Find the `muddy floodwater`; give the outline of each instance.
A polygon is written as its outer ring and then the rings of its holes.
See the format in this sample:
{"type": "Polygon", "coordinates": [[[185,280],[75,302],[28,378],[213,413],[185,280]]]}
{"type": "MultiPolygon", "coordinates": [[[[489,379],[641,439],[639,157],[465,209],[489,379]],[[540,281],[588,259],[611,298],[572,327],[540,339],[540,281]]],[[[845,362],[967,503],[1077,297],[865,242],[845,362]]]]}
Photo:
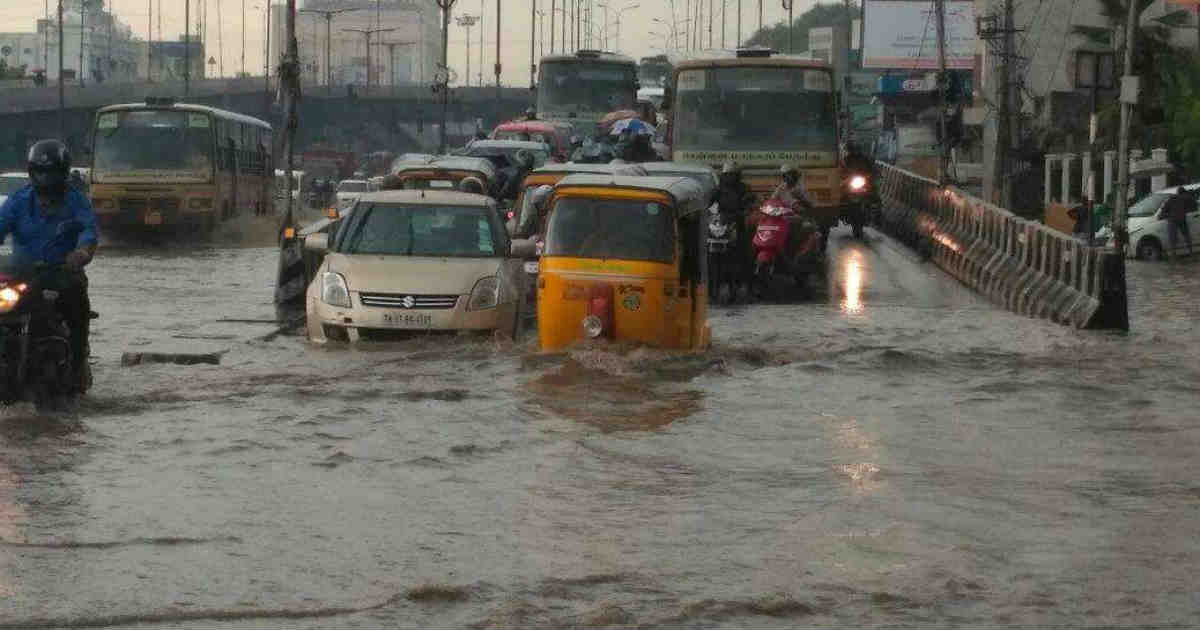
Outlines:
{"type": "Polygon", "coordinates": [[[276,258],[272,248],[107,247],[92,268],[96,386],[75,414],[44,418],[21,406],[0,415],[0,626],[135,625],[182,628],[409,627],[793,627],[803,625],[1200,624],[1195,575],[1200,571],[1200,384],[1200,335],[1195,327],[1200,264],[1130,263],[1133,333],[1081,332],[999,311],[896,243],[872,231],[865,245],[834,232],[828,290],[807,303],[742,306],[713,310],[714,350],[702,355],[588,348],[546,357],[530,339],[517,344],[472,336],[439,336],[350,349],[312,347],[302,338],[270,335],[274,325],[221,320],[269,320],[276,258]],[[119,365],[129,351],[223,352],[220,366],[119,365]]]}

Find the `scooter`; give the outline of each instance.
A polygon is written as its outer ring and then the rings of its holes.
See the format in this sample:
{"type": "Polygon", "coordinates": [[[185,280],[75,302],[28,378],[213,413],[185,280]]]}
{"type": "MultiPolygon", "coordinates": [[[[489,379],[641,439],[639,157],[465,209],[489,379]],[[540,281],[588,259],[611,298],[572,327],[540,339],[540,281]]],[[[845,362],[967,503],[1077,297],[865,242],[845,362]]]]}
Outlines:
{"type": "Polygon", "coordinates": [[[737,216],[721,214],[716,203],[709,208],[710,215],[707,244],[708,248],[709,293],[718,303],[727,305],[733,302],[738,292],[738,285],[742,274],[743,262],[739,248],[740,228],[737,216]]]}
{"type": "Polygon", "coordinates": [[[874,201],[870,175],[865,173],[852,173],[842,182],[846,200],[843,209],[841,219],[851,226],[854,238],[862,240],[865,236],[864,229],[867,224],[872,222],[874,201]]]}
{"type": "Polygon", "coordinates": [[[819,269],[823,261],[823,239],[821,231],[816,225],[776,198],[770,198],[761,207],[752,242],[755,268],[755,286],[760,295],[770,290],[774,277],[781,274],[790,276],[797,287],[805,286],[808,276],[819,269]]]}

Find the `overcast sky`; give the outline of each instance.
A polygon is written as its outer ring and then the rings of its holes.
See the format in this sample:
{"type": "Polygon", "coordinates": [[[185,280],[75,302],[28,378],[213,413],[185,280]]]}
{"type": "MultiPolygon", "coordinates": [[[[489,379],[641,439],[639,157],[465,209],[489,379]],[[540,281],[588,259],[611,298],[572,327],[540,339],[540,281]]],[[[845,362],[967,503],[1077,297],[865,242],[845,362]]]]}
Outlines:
{"type": "MultiPolygon", "coordinates": [[[[496,2],[503,2],[502,80],[505,84],[526,85],[529,77],[530,13],[533,0],[458,0],[453,12],[457,15],[484,13],[485,67],[489,76],[494,62],[496,2]]],[[[620,51],[635,57],[656,54],[655,47],[664,45],[663,39],[650,33],[668,33],[664,25],[653,21],[669,22],[671,0],[609,0],[610,48],[616,48],[615,8],[635,5],[639,7],[622,13],[620,51]]],[[[209,14],[208,56],[217,56],[217,4],[221,5],[224,66],[228,75],[240,69],[242,26],[242,0],[191,0],[191,8],[194,13],[200,3],[207,2],[209,14]]],[[[263,62],[265,0],[244,0],[246,11],[246,54],[248,72],[261,75],[263,62]]],[[[35,20],[42,16],[45,0],[0,0],[0,23],[4,31],[31,31],[35,29],[35,20]]],[[[743,36],[748,37],[758,25],[758,0],[725,0],[727,4],[727,42],[732,48],[736,31],[737,5],[741,2],[743,17],[743,36]]],[[[138,36],[145,38],[148,0],[108,0],[122,20],[131,25],[138,36]]],[[[184,0],[154,0],[155,6],[162,5],[164,38],[174,39],[183,32],[184,0]]],[[[464,71],[466,32],[451,22],[449,62],[461,75],[464,71]]],[[[698,0],[703,5],[705,41],[707,45],[707,13],[710,2],[718,18],[713,23],[713,43],[719,47],[721,34],[721,0],[698,0]]],[[[786,14],[779,0],[762,0],[765,24],[786,20],[786,14]]],[[[472,74],[477,76],[479,31],[477,26],[472,32],[472,74]]],[[[677,21],[685,19],[686,0],[674,0],[677,21]]],[[[545,29],[549,29],[550,0],[536,0],[539,9],[546,13],[545,29]]],[[[797,0],[794,14],[799,15],[814,4],[817,0],[797,0]]],[[[595,6],[595,23],[602,22],[601,0],[592,0],[595,6]]],[[[547,33],[545,49],[549,53],[549,37],[547,33]]],[[[50,0],[52,13],[56,2],[50,0]]],[[[557,0],[559,8],[565,0],[557,0]]]]}

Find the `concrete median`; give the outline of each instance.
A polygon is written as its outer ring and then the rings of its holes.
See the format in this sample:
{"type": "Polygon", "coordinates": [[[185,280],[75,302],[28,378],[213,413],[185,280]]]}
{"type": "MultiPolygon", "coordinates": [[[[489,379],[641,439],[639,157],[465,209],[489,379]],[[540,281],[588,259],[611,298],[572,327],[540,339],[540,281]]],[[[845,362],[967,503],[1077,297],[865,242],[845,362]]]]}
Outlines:
{"type": "Polygon", "coordinates": [[[880,189],[883,206],[880,229],[922,253],[946,272],[1004,308],[1031,317],[1043,318],[1080,328],[1128,329],[1127,302],[1123,259],[1116,251],[1093,247],[951,187],[938,186],[937,182],[882,163],[880,189]]]}

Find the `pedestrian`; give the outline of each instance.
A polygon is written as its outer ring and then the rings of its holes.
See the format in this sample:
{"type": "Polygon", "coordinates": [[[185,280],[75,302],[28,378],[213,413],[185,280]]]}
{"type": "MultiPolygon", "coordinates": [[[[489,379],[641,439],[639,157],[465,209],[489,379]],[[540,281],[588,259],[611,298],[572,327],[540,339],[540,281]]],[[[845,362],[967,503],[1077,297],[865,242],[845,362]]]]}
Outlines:
{"type": "Polygon", "coordinates": [[[1188,255],[1192,255],[1192,241],[1188,224],[1188,216],[1197,211],[1196,191],[1181,187],[1164,203],[1163,213],[1168,223],[1169,256],[1174,257],[1178,241],[1178,235],[1182,234],[1187,244],[1188,255]]]}
{"type": "Polygon", "coordinates": [[[1091,244],[1092,233],[1092,219],[1093,211],[1091,199],[1083,202],[1067,211],[1068,216],[1074,220],[1072,232],[1073,236],[1089,245],[1091,244]]]}

